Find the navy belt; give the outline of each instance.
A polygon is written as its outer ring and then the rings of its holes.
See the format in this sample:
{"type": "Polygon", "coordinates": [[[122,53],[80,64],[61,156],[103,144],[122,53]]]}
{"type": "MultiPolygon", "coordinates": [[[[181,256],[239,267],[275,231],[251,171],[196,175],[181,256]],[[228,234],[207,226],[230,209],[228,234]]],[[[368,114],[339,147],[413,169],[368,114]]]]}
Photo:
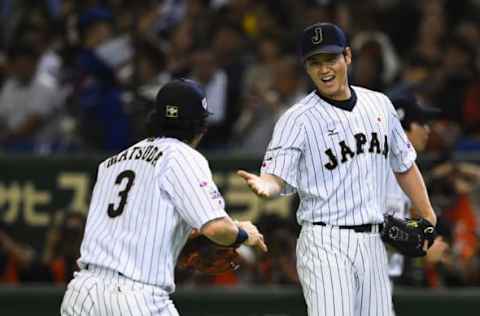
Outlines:
{"type": "MultiPolygon", "coordinates": [[[[383,224],[364,224],[360,225],[341,225],[339,226],[331,225],[340,229],[351,229],[359,233],[367,233],[365,232],[379,233],[381,232],[383,228],[383,224]]],[[[323,222],[314,222],[311,224],[316,225],[323,226],[327,226],[327,224],[323,222]]]]}

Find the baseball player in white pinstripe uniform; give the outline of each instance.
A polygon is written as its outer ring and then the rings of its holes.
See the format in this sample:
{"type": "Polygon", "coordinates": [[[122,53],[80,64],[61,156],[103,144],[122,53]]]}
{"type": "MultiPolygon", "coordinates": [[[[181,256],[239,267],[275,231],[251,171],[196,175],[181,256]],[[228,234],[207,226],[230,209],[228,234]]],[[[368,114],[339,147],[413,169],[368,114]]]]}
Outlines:
{"type": "Polygon", "coordinates": [[[409,196],[421,215],[435,224],[436,218],[430,203],[422,177],[415,163],[416,153],[404,133],[392,104],[386,95],[348,84],[347,70],[352,58],[345,34],[338,26],[328,23],[317,23],[303,30],[301,45],[301,53],[306,70],[317,89],[286,111],[277,123],[263,161],[260,176],[241,170],[237,172],[257,195],[269,198],[283,194],[298,193],[301,202],[297,211],[297,219],[302,228],[297,244],[297,268],[308,310],[308,315],[372,315],[383,316],[392,314],[391,289],[387,272],[387,255],[379,233],[383,219],[387,176],[392,168],[402,188],[409,196]]]}
{"type": "MultiPolygon", "coordinates": [[[[439,110],[420,104],[411,90],[408,88],[389,97],[396,111],[402,126],[409,140],[417,152],[421,152],[425,149],[428,139],[430,130],[428,124],[432,120],[438,117],[439,110]]],[[[387,182],[386,203],[385,212],[401,219],[408,217],[416,217],[416,214],[411,213],[412,209],[412,203],[406,194],[402,190],[397,181],[393,172],[389,172],[387,182]]],[[[404,256],[396,252],[390,252],[388,261],[389,267],[389,276],[393,278],[401,275],[403,270],[404,256]]]]}
{"type": "Polygon", "coordinates": [[[175,290],[174,270],[178,256],[193,228],[215,242],[223,245],[242,244],[258,247],[266,251],[262,236],[251,222],[234,223],[224,210],[224,201],[215,184],[207,161],[195,148],[205,130],[205,119],[208,113],[205,94],[195,82],[183,78],[166,84],[159,92],[156,99],[156,108],[149,116],[150,138],[143,140],[129,148],[107,159],[100,164],[89,210],[84,238],[81,247],[81,256],[78,262],[81,269],[69,284],[61,308],[61,315],[179,315],[168,296],[175,290]]]}

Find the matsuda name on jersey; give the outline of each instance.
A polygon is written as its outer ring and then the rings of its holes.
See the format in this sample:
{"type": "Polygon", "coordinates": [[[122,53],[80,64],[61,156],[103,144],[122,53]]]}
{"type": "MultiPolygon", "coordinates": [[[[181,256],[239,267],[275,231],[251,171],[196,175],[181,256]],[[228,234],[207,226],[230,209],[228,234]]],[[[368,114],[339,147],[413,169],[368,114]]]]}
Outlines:
{"type": "Polygon", "coordinates": [[[127,160],[142,160],[149,163],[153,166],[155,166],[157,161],[161,157],[163,153],[159,148],[153,145],[146,146],[135,146],[121,152],[120,153],[109,158],[107,164],[107,168],[119,162],[127,160]]]}
{"type": "Polygon", "coordinates": [[[329,159],[329,162],[323,165],[328,169],[332,170],[336,168],[340,163],[344,163],[351,159],[357,155],[363,154],[367,152],[374,154],[379,154],[383,155],[387,158],[389,149],[387,135],[384,136],[383,148],[381,148],[381,144],[379,140],[378,134],[373,131],[369,137],[363,133],[358,133],[354,135],[355,143],[353,148],[346,143],[345,140],[340,141],[338,144],[340,148],[340,158],[335,155],[336,151],[329,148],[325,151],[325,153],[329,159]]]}

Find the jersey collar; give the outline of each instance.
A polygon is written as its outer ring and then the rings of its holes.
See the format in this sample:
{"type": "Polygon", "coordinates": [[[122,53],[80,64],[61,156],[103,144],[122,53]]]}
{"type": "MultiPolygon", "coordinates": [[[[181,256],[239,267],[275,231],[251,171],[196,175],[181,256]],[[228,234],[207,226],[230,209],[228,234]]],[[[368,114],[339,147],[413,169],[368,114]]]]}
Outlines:
{"type": "Polygon", "coordinates": [[[355,106],[357,101],[357,96],[354,89],[350,86],[351,96],[349,99],[340,101],[331,99],[321,95],[317,88],[315,91],[316,95],[323,100],[333,106],[343,110],[349,111],[351,112],[355,106]]]}

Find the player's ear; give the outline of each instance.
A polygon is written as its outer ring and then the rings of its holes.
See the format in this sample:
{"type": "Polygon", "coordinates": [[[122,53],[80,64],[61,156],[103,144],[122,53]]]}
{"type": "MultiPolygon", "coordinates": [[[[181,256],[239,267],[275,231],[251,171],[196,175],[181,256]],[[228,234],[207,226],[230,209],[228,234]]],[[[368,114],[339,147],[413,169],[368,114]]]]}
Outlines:
{"type": "Polygon", "coordinates": [[[345,60],[347,65],[350,65],[352,61],[352,52],[350,47],[346,47],[343,53],[345,60]]]}

